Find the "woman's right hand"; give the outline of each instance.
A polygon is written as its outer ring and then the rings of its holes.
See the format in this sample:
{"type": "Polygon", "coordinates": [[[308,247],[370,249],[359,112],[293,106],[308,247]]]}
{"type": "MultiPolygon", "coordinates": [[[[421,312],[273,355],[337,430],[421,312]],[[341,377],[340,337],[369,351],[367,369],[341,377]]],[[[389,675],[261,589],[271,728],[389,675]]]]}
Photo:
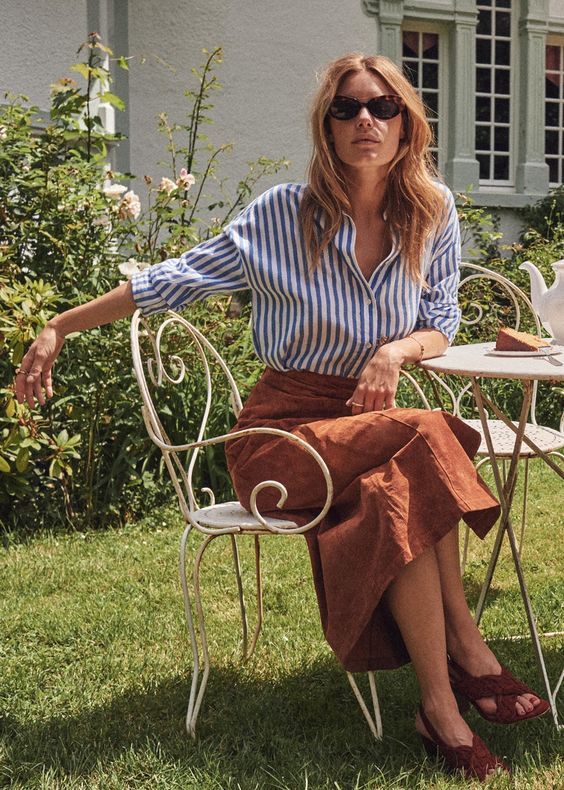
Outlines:
{"type": "Polygon", "coordinates": [[[45,404],[45,395],[49,398],[53,396],[52,379],[52,370],[53,364],[60,352],[66,338],[54,327],[48,323],[40,333],[23,358],[15,376],[15,391],[17,399],[20,404],[26,400],[30,408],[34,407],[36,399],[41,406],[45,404]]]}

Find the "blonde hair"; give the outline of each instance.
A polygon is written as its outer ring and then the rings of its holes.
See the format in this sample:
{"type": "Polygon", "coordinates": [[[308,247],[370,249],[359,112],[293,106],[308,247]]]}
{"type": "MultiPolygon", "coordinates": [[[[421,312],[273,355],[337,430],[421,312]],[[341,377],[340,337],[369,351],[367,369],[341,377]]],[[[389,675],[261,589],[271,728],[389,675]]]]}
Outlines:
{"type": "Polygon", "coordinates": [[[308,183],[300,207],[300,219],[310,266],[318,265],[322,252],[329,246],[343,220],[343,213],[351,209],[347,180],[343,166],[329,141],[327,116],[329,108],[344,78],[354,72],[369,71],[386,83],[392,93],[399,95],[404,100],[403,123],[404,135],[399,144],[397,154],[389,166],[383,209],[387,216],[387,222],[391,232],[399,240],[403,261],[410,276],[417,281],[422,281],[422,259],[425,241],[445,216],[445,199],[435,180],[437,174],[429,152],[432,136],[421,99],[397,66],[387,57],[352,53],[333,61],[326,66],[312,104],[310,118],[313,140],[313,151],[308,170],[308,183]],[[322,231],[318,224],[320,208],[324,220],[322,231]]]}

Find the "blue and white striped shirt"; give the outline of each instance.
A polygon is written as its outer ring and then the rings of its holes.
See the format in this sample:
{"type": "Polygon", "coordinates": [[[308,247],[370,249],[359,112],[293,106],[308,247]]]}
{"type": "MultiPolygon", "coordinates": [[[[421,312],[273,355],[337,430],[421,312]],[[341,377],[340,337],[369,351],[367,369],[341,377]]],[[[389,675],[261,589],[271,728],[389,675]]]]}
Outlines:
{"type": "Polygon", "coordinates": [[[356,378],[381,343],[404,337],[415,329],[426,327],[438,329],[452,341],[461,317],[457,302],[458,270],[460,255],[460,233],[453,195],[443,186],[448,217],[441,230],[427,241],[424,258],[425,289],[413,282],[406,272],[396,245],[367,281],[355,259],[355,227],[352,219],[346,216],[333,241],[324,252],[319,265],[310,273],[298,218],[298,207],[305,184],[283,184],[268,190],[255,200],[215,237],[194,247],[179,258],[157,263],[133,277],[133,299],[145,315],[171,309],[176,310],[210,295],[248,289],[252,290],[253,340],[256,353],[265,364],[279,371],[294,369],[356,378]]]}

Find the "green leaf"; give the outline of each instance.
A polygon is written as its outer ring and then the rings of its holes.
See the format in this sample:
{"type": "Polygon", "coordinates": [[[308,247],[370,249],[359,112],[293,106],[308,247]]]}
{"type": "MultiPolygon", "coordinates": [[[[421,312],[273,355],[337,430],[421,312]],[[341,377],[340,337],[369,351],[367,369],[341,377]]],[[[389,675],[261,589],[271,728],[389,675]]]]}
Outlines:
{"type": "Polygon", "coordinates": [[[115,94],[111,92],[107,91],[99,95],[100,101],[109,103],[117,109],[123,111],[125,108],[125,104],[123,100],[115,94]]]}
{"type": "Polygon", "coordinates": [[[18,472],[24,473],[28,467],[30,456],[29,450],[25,448],[21,448],[17,456],[15,464],[18,472]]]}
{"type": "Polygon", "coordinates": [[[4,457],[0,456],[0,472],[6,473],[10,473],[11,469],[10,465],[9,464],[4,457]]]}
{"type": "Polygon", "coordinates": [[[86,79],[89,79],[90,69],[88,65],[84,63],[78,63],[71,66],[71,70],[80,74],[86,79]]]}
{"type": "Polygon", "coordinates": [[[57,435],[56,440],[57,444],[61,446],[66,445],[66,442],[67,444],[69,438],[68,433],[66,429],[64,429],[57,435]]]}

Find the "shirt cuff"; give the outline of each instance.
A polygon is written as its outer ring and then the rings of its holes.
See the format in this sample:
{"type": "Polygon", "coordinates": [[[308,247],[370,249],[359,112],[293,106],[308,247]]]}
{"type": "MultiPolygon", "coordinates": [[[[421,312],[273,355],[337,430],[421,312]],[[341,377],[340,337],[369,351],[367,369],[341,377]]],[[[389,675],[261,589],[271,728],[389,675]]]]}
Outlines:
{"type": "Polygon", "coordinates": [[[169,306],[165,300],[156,292],[153,286],[149,269],[133,275],[131,279],[132,289],[132,294],[135,304],[141,311],[144,316],[150,315],[168,310],[169,306]]]}

